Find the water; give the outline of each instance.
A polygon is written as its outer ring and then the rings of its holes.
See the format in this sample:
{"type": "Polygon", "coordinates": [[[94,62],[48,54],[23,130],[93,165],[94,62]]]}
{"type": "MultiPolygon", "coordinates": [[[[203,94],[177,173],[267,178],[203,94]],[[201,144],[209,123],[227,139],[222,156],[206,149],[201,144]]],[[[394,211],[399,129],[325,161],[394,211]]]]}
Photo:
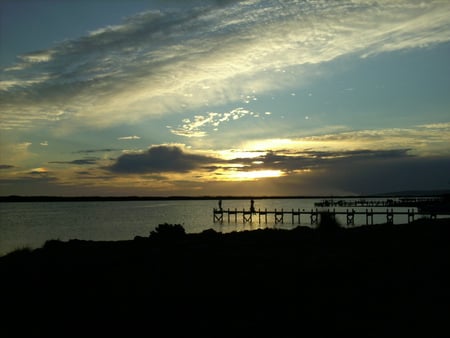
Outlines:
{"type": "MultiPolygon", "coordinates": [[[[223,224],[213,222],[213,209],[218,207],[218,200],[166,200],[164,201],[124,201],[74,202],[0,203],[0,256],[17,249],[26,247],[33,248],[41,247],[47,240],[56,239],[65,241],[70,239],[93,240],[129,240],[137,236],[147,236],[159,224],[165,223],[176,224],[182,224],[187,233],[197,233],[210,228],[222,232],[249,230],[261,228],[275,228],[290,229],[299,225],[291,223],[291,215],[285,215],[283,224],[274,224],[274,215],[268,215],[268,223],[264,224],[264,217],[261,217],[261,225],[258,221],[258,216],[254,216],[252,223],[242,223],[242,215],[238,215],[238,222],[234,223],[234,216],[230,216],[230,224],[225,214],[223,224]]],[[[315,209],[314,204],[319,199],[255,199],[255,209],[280,210],[308,210],[315,209]]],[[[250,206],[250,200],[223,200],[222,205],[224,210],[244,209],[248,210],[250,206]]],[[[407,216],[395,216],[394,223],[407,223],[407,216]]],[[[365,216],[355,216],[355,224],[365,224],[365,216]]],[[[384,216],[376,216],[373,223],[382,223],[387,220],[384,216]]],[[[305,215],[301,220],[302,225],[309,225],[309,217],[305,215]]],[[[337,216],[341,224],[346,225],[345,215],[337,216]]],[[[398,208],[394,210],[407,210],[407,208],[398,208]]]]}

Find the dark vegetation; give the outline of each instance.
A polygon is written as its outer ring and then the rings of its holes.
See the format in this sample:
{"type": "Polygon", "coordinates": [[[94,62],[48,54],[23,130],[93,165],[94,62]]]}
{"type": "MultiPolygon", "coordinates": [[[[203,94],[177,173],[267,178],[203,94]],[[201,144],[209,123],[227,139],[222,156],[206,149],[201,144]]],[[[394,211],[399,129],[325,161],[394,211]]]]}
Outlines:
{"type": "Polygon", "coordinates": [[[197,234],[186,234],[181,225],[161,224],[147,237],[137,237],[131,241],[101,242],[73,240],[67,242],[49,241],[41,248],[33,251],[21,250],[0,258],[1,306],[5,313],[2,317],[2,336],[78,336],[215,337],[398,337],[403,336],[448,337],[450,333],[450,279],[448,275],[450,264],[450,220],[420,220],[406,225],[377,225],[343,229],[329,215],[323,214],[319,228],[298,227],[292,230],[269,229],[223,234],[210,230],[197,234]]]}

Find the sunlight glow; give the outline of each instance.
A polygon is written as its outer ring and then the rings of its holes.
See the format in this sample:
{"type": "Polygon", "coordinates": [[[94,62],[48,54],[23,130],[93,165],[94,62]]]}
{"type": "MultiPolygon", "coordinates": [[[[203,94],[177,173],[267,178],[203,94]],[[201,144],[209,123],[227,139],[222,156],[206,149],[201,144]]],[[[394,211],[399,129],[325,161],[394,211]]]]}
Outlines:
{"type": "Polygon", "coordinates": [[[224,159],[225,160],[230,160],[239,158],[241,159],[254,158],[266,155],[266,151],[251,151],[239,150],[229,149],[231,150],[227,150],[219,151],[217,152],[220,158],[224,159]]]}
{"type": "Polygon", "coordinates": [[[249,180],[256,180],[261,178],[280,177],[284,175],[282,171],[278,170],[260,170],[256,171],[234,171],[226,174],[230,180],[242,181],[249,180]]]}
{"type": "Polygon", "coordinates": [[[31,169],[31,173],[40,174],[44,174],[48,173],[48,172],[47,168],[42,167],[38,167],[38,168],[31,169]]]}
{"type": "Polygon", "coordinates": [[[269,150],[282,149],[286,147],[291,148],[294,141],[290,139],[268,139],[264,140],[259,140],[247,142],[243,148],[245,149],[256,150],[269,150]]]}

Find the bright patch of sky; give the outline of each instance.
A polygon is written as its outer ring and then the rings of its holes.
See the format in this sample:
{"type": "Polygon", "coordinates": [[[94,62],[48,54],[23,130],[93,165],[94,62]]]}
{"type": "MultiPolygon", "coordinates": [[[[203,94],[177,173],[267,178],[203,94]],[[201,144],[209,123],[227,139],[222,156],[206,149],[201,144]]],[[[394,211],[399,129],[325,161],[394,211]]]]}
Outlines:
{"type": "Polygon", "coordinates": [[[449,189],[450,137],[450,62],[450,3],[441,1],[281,1],[259,0],[237,1],[76,1],[6,1],[0,2],[1,24],[0,47],[0,167],[2,171],[0,194],[42,194],[48,191],[64,194],[191,194],[192,190],[201,195],[229,193],[232,181],[246,181],[242,194],[374,193],[385,188],[370,177],[376,175],[368,165],[383,166],[393,175],[385,189],[449,189]],[[355,185],[351,176],[356,172],[375,184],[355,185]],[[407,183],[398,178],[402,169],[413,173],[407,183]],[[424,175],[423,168],[429,168],[429,175],[424,175]]]}

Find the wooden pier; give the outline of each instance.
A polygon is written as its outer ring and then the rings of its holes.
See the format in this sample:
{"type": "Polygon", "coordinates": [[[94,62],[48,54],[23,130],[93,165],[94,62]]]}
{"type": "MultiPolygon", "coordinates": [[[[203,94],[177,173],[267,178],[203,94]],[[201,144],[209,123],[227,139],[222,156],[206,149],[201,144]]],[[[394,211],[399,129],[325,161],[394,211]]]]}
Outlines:
{"type": "Polygon", "coordinates": [[[370,200],[372,199],[358,199],[352,200],[342,199],[338,200],[334,199],[329,199],[314,203],[315,207],[329,207],[364,208],[384,208],[407,207],[417,207],[421,205],[439,202],[441,198],[435,197],[433,198],[411,198],[389,199],[382,200],[380,199],[370,200]]]}
{"type": "Polygon", "coordinates": [[[403,211],[398,211],[391,208],[382,211],[370,209],[361,210],[357,211],[353,209],[339,210],[320,210],[316,209],[306,210],[294,209],[288,210],[280,209],[282,210],[273,209],[275,210],[260,209],[253,211],[242,209],[243,210],[233,209],[219,209],[213,208],[213,219],[214,223],[218,222],[222,223],[226,220],[229,223],[233,221],[237,223],[239,218],[244,223],[256,221],[261,224],[261,222],[268,223],[268,217],[272,218],[274,224],[285,224],[285,215],[287,217],[286,221],[299,225],[307,219],[305,224],[314,225],[318,225],[320,221],[320,215],[325,213],[334,218],[338,215],[344,215],[346,220],[346,226],[355,226],[355,215],[361,215],[365,216],[365,224],[368,225],[374,224],[374,216],[380,215],[385,216],[386,223],[390,224],[394,224],[394,216],[407,216],[408,223],[414,222],[415,217],[428,217],[434,219],[438,216],[450,216],[450,212],[429,213],[419,212],[414,209],[403,211]]]}

